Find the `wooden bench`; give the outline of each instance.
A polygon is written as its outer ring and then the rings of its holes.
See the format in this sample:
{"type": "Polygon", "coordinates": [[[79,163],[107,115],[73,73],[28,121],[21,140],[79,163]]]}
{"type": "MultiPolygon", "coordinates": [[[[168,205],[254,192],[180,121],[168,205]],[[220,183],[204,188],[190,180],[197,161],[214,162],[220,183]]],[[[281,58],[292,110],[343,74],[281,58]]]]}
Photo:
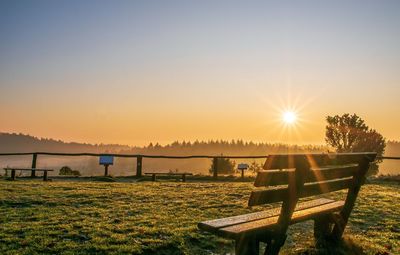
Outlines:
{"type": "Polygon", "coordinates": [[[11,180],[15,180],[16,178],[16,171],[30,171],[31,173],[31,177],[35,177],[36,175],[36,171],[43,172],[43,181],[47,181],[48,179],[48,173],[49,171],[53,171],[53,169],[47,169],[29,168],[22,168],[12,167],[8,167],[3,169],[6,171],[6,175],[8,171],[11,171],[11,180]]]}
{"type": "Polygon", "coordinates": [[[174,176],[181,176],[182,182],[186,182],[186,176],[189,175],[194,175],[191,173],[173,173],[165,172],[163,173],[159,172],[157,173],[153,172],[151,173],[145,173],[145,175],[151,175],[152,177],[152,181],[156,181],[156,175],[174,176]]]}
{"type": "Polygon", "coordinates": [[[286,233],[289,225],[308,220],[314,220],[314,235],[317,242],[328,239],[333,240],[339,240],[343,233],[361,186],[364,182],[370,163],[375,160],[376,153],[350,153],[348,154],[313,154],[273,155],[269,156],[264,165],[265,170],[258,173],[254,185],[263,188],[252,191],[248,202],[249,207],[273,203],[282,202],[281,206],[268,210],[220,219],[205,221],[197,225],[201,229],[226,238],[235,240],[235,246],[236,254],[259,254],[259,242],[267,243],[265,254],[278,254],[286,239],[286,233]],[[334,200],[315,196],[343,189],[348,190],[345,200],[334,200]],[[299,201],[300,198],[308,198],[308,201],[299,201]]]}

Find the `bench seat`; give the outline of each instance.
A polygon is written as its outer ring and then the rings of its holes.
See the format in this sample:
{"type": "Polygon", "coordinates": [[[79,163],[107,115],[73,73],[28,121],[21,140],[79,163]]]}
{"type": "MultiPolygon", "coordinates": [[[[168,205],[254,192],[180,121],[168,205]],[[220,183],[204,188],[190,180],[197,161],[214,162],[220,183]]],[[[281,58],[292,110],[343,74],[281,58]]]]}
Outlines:
{"type": "MultiPolygon", "coordinates": [[[[241,238],[244,235],[252,235],[271,230],[278,225],[278,219],[281,211],[281,207],[263,211],[236,216],[213,220],[205,221],[198,224],[199,228],[218,235],[224,237],[237,240],[241,238]]],[[[320,198],[309,201],[298,203],[292,217],[290,224],[292,224],[311,219],[334,212],[341,210],[344,205],[344,201],[337,201],[324,198],[320,198]]]]}
{"type": "Polygon", "coordinates": [[[6,176],[9,170],[10,172],[11,170],[11,179],[9,179],[14,181],[16,176],[16,171],[30,171],[31,173],[31,177],[36,177],[36,171],[42,171],[43,173],[43,179],[44,181],[48,181],[49,180],[47,176],[48,176],[48,172],[55,171],[52,169],[47,169],[29,168],[28,168],[10,167],[7,167],[3,169],[6,171],[6,176]]]}

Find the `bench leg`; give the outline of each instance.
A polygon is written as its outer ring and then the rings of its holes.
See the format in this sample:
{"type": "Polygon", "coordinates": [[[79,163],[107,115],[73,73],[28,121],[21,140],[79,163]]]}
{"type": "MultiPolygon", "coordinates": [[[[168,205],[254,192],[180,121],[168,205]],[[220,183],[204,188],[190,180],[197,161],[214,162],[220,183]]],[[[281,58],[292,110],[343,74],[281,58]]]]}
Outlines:
{"type": "Polygon", "coordinates": [[[242,238],[238,240],[236,240],[235,247],[235,255],[258,255],[259,253],[259,241],[254,238],[250,237],[245,237],[247,238],[242,238]]]}
{"type": "Polygon", "coordinates": [[[325,215],[327,216],[322,216],[318,218],[314,219],[314,235],[316,243],[316,247],[317,246],[323,245],[324,241],[331,235],[332,227],[332,223],[331,219],[332,219],[331,215],[325,215]]]}
{"type": "Polygon", "coordinates": [[[14,169],[12,169],[11,172],[11,180],[13,180],[14,182],[15,178],[16,173],[14,169]]]}
{"type": "Polygon", "coordinates": [[[47,175],[47,171],[44,171],[43,176],[43,181],[47,181],[48,180],[47,175]]]}
{"type": "Polygon", "coordinates": [[[347,222],[340,213],[338,213],[333,215],[334,225],[332,232],[332,238],[337,241],[341,239],[342,236],[347,223],[347,222]]]}
{"type": "Polygon", "coordinates": [[[32,178],[36,177],[36,171],[35,170],[31,170],[31,176],[32,178]]]}
{"type": "Polygon", "coordinates": [[[182,182],[186,182],[186,175],[184,173],[182,176],[182,182]]]}
{"type": "Polygon", "coordinates": [[[152,181],[156,181],[156,174],[152,174],[152,181]]]}
{"type": "Polygon", "coordinates": [[[280,235],[274,236],[269,243],[268,243],[264,254],[267,255],[278,255],[281,248],[284,244],[286,240],[287,235],[286,234],[282,234],[280,235]]]}

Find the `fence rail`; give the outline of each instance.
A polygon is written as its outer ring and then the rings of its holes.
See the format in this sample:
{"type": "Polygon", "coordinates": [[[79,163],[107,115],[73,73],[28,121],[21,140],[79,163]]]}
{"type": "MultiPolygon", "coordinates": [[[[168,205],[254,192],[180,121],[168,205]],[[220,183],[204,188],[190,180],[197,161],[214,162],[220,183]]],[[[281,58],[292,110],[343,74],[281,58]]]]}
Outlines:
{"type": "MultiPolygon", "coordinates": [[[[136,158],[136,177],[142,177],[142,172],[143,158],[173,159],[212,159],[213,165],[213,177],[216,178],[218,177],[218,159],[224,158],[235,159],[259,159],[268,158],[268,155],[255,155],[251,156],[247,155],[243,156],[215,155],[200,155],[178,156],[156,155],[130,154],[103,153],[69,153],[47,152],[24,152],[20,153],[0,153],[0,157],[3,156],[23,156],[32,155],[32,162],[31,166],[33,169],[36,168],[38,156],[40,155],[51,156],[73,156],[71,157],[80,156],[92,156],[96,157],[105,156],[110,156],[124,158],[136,158]]],[[[384,156],[382,157],[378,157],[375,159],[380,160],[386,159],[393,160],[400,160],[400,157],[388,156],[384,156]]],[[[32,176],[34,176],[34,171],[32,171],[32,176]]]]}
{"type": "Polygon", "coordinates": [[[233,158],[231,159],[240,158],[254,158],[252,159],[261,158],[268,158],[268,155],[244,156],[236,156],[214,155],[213,156],[207,155],[198,155],[178,156],[156,155],[133,154],[126,154],[104,153],[64,153],[42,152],[25,152],[23,153],[0,153],[0,156],[18,156],[31,155],[36,154],[36,155],[59,156],[110,156],[128,158],[135,158],[139,157],[146,158],[157,158],[178,159],[182,159],[203,158],[207,158],[211,159],[216,158],[233,158]]]}

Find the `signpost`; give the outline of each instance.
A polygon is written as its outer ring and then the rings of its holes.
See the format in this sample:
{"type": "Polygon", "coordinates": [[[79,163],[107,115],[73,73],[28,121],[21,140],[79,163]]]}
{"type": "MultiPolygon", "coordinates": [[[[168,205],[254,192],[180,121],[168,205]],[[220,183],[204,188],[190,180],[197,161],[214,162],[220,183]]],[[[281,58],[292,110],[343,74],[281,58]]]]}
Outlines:
{"type": "Polygon", "coordinates": [[[244,179],[244,170],[247,170],[249,166],[247,165],[249,164],[241,163],[239,164],[238,165],[238,169],[241,170],[241,178],[244,179]]]}
{"type": "Polygon", "coordinates": [[[100,165],[104,165],[105,169],[104,176],[108,176],[108,167],[109,165],[113,165],[113,158],[115,157],[106,155],[101,155],[99,159],[99,163],[100,165]]]}

